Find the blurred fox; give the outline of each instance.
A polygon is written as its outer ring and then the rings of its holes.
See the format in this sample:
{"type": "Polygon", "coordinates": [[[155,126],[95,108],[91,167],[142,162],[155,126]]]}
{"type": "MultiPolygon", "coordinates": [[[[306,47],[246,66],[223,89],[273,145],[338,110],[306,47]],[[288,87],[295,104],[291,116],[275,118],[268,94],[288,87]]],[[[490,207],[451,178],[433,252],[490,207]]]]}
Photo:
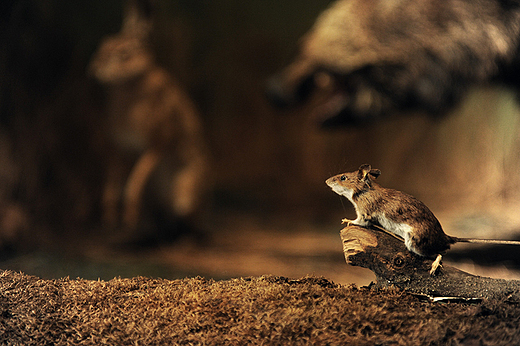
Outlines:
{"type": "Polygon", "coordinates": [[[275,104],[285,107],[305,102],[316,88],[320,88],[329,96],[315,111],[323,125],[353,124],[399,111],[418,110],[433,114],[441,114],[456,104],[470,85],[500,81],[515,87],[519,85],[519,75],[520,1],[510,0],[338,0],[320,15],[313,27],[302,40],[299,54],[287,68],[268,81],[268,95],[275,104]]]}
{"type": "Polygon", "coordinates": [[[107,111],[107,133],[110,152],[102,204],[104,223],[114,228],[121,222],[128,229],[134,229],[138,226],[142,212],[142,206],[145,190],[153,186],[152,177],[160,180],[160,187],[155,189],[155,206],[160,202],[168,215],[174,218],[188,218],[197,210],[205,188],[204,177],[206,161],[201,125],[195,106],[166,70],[157,65],[147,41],[151,27],[150,10],[145,1],[138,2],[128,1],[121,32],[104,39],[91,59],[88,71],[108,90],[107,111]]]}

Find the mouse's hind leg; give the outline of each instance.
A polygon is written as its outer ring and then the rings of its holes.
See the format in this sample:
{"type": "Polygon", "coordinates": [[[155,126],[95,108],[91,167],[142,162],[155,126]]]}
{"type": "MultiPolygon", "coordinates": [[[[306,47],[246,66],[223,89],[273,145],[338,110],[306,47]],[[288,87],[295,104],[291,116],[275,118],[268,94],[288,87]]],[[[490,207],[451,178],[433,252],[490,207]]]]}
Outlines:
{"type": "Polygon", "coordinates": [[[441,260],[442,262],[442,255],[440,254],[438,254],[436,258],[432,263],[431,269],[430,270],[430,274],[431,276],[435,275],[438,269],[438,268],[442,267],[441,260]]]}

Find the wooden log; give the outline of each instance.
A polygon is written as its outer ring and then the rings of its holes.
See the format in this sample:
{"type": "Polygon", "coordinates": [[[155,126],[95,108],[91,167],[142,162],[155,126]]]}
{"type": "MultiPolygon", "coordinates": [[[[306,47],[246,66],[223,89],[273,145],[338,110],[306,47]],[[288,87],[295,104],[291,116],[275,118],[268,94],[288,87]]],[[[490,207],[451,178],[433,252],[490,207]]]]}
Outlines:
{"type": "Polygon", "coordinates": [[[351,265],[364,267],[374,271],[377,280],[376,287],[387,287],[394,286],[415,294],[426,295],[430,297],[453,297],[475,299],[510,299],[516,301],[520,301],[520,281],[488,278],[473,275],[447,265],[440,267],[434,276],[429,273],[433,260],[419,256],[409,251],[405,246],[403,241],[381,230],[374,228],[368,228],[353,225],[343,228],[340,233],[346,262],[351,265]]]}

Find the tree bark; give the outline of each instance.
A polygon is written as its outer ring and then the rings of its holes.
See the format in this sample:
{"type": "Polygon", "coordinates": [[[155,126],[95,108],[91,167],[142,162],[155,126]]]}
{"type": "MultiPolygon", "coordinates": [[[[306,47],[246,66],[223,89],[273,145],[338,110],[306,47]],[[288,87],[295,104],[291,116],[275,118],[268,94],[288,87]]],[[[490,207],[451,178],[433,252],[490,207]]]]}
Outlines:
{"type": "Polygon", "coordinates": [[[439,268],[434,276],[429,274],[433,260],[414,254],[406,248],[403,241],[390,234],[375,228],[368,228],[352,225],[342,229],[340,233],[346,262],[351,265],[364,267],[374,271],[377,280],[376,287],[387,287],[394,286],[415,294],[426,295],[430,297],[451,297],[475,299],[510,299],[516,301],[520,301],[520,281],[514,280],[495,279],[477,276],[462,271],[450,266],[445,265],[439,268]]]}

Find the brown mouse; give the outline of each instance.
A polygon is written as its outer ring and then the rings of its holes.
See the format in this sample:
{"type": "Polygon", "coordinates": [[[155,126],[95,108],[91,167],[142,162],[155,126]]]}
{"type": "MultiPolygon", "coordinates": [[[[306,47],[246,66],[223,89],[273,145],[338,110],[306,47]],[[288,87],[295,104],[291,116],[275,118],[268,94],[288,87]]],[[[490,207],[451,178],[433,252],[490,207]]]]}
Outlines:
{"type": "Polygon", "coordinates": [[[485,243],[520,245],[519,241],[473,239],[453,237],[445,234],[439,221],[426,205],[414,197],[403,192],[382,187],[374,180],[382,173],[377,169],[372,169],[370,165],[364,163],[357,171],[336,175],[326,180],[326,184],[337,194],[347,197],[354,205],[357,215],[356,220],[343,220],[347,223],[361,226],[376,225],[403,238],[406,246],[413,253],[430,258],[437,257],[432,266],[431,274],[435,273],[436,269],[440,264],[441,254],[450,248],[451,244],[458,242],[485,243]]]}

